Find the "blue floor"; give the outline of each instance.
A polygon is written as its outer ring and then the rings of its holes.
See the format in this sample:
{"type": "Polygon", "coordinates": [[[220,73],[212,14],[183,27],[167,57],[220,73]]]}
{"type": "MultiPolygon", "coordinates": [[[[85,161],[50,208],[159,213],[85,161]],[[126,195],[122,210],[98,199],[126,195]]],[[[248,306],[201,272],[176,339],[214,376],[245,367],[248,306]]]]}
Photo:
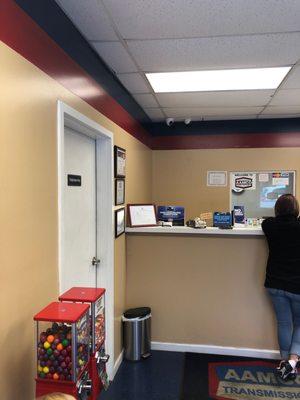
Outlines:
{"type": "Polygon", "coordinates": [[[169,352],[163,351],[152,351],[152,355],[148,359],[137,362],[131,362],[124,360],[121,365],[112,383],[107,392],[102,391],[99,400],[179,400],[183,375],[184,359],[184,353],[169,352]]]}

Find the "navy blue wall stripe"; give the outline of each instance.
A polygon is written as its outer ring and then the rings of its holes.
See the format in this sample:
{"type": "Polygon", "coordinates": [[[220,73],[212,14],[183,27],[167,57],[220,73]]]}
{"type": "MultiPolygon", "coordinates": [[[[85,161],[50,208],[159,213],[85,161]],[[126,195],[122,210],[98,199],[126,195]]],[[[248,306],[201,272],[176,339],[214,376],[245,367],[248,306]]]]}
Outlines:
{"type": "Polygon", "coordinates": [[[77,63],[111,96],[138,121],[142,124],[151,122],[147,115],[131,95],[110,70],[74,25],[57,4],[54,0],[14,0],[46,33],[77,63]]]}
{"type": "Polygon", "coordinates": [[[300,135],[300,118],[287,118],[283,119],[279,118],[275,119],[260,119],[238,120],[216,121],[196,121],[187,126],[182,122],[176,122],[170,127],[165,124],[167,123],[157,123],[148,125],[148,131],[151,132],[152,136],[179,136],[183,134],[196,135],[236,134],[246,134],[261,133],[265,134],[270,133],[281,133],[294,132],[298,131],[300,135]]]}

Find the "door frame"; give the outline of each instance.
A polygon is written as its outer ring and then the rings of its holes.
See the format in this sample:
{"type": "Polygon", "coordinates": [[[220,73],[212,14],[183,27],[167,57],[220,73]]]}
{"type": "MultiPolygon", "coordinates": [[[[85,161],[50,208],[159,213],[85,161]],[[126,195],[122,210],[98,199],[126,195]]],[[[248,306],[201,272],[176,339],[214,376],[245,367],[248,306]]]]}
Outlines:
{"type": "Polygon", "coordinates": [[[107,372],[110,380],[114,379],[114,219],[113,196],[113,135],[110,131],[61,101],[57,102],[57,155],[58,201],[58,261],[59,283],[59,293],[61,293],[61,286],[62,266],[64,243],[64,228],[63,224],[64,212],[64,197],[63,199],[65,181],[64,170],[64,144],[65,126],[96,140],[96,178],[97,188],[96,195],[97,225],[96,223],[97,240],[96,244],[97,250],[97,255],[100,260],[100,266],[97,267],[101,274],[101,284],[106,290],[105,306],[106,312],[106,351],[110,356],[107,366],[107,372]]]}

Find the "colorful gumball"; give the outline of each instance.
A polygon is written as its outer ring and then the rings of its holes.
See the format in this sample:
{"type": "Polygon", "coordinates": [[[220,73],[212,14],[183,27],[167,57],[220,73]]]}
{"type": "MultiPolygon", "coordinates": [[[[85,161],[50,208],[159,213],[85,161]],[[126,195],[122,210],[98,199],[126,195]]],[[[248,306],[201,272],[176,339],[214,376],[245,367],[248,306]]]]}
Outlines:
{"type": "Polygon", "coordinates": [[[60,374],[62,373],[62,369],[59,365],[59,367],[57,367],[57,373],[60,374]]]}
{"type": "Polygon", "coordinates": [[[43,370],[42,366],[40,365],[38,365],[38,372],[42,372],[43,370]]]}
{"type": "Polygon", "coordinates": [[[53,352],[54,351],[50,348],[48,348],[47,351],[48,356],[51,356],[53,352]]]}
{"type": "Polygon", "coordinates": [[[46,377],[45,373],[44,372],[40,372],[39,377],[43,379],[46,377]]]}
{"type": "MultiPolygon", "coordinates": [[[[63,348],[63,346],[60,342],[56,347],[57,350],[61,351],[63,348]]],[[[45,347],[45,344],[44,345],[45,347]]]]}
{"type": "Polygon", "coordinates": [[[43,369],[43,371],[45,374],[49,373],[49,369],[48,366],[45,366],[43,369]]]}
{"type": "Polygon", "coordinates": [[[55,373],[53,375],[53,379],[56,380],[60,379],[59,378],[59,374],[55,373]]]}
{"type": "Polygon", "coordinates": [[[69,364],[71,362],[71,358],[68,356],[64,358],[66,359],[65,360],[66,364],[69,364]]]}
{"type": "Polygon", "coordinates": [[[44,344],[44,348],[47,349],[51,346],[49,342],[47,341],[45,341],[44,344]]]}
{"type": "Polygon", "coordinates": [[[47,379],[52,379],[52,374],[50,373],[49,372],[46,376],[47,379]]]}
{"type": "Polygon", "coordinates": [[[54,336],[52,335],[48,335],[47,337],[47,341],[50,343],[52,343],[54,340],[54,336]]]}
{"type": "Polygon", "coordinates": [[[55,349],[53,353],[53,354],[57,359],[59,357],[60,353],[60,351],[56,349],[55,349]]]}
{"type": "Polygon", "coordinates": [[[65,338],[62,342],[63,347],[67,347],[69,345],[69,341],[66,339],[65,338]]]}

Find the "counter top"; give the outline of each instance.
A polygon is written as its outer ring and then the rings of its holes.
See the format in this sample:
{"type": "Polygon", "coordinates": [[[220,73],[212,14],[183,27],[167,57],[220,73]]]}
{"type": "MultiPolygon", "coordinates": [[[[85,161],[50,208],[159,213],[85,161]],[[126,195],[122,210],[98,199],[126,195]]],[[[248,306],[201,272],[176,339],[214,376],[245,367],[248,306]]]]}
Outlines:
{"type": "Polygon", "coordinates": [[[164,227],[158,226],[153,227],[144,227],[134,228],[126,227],[126,233],[133,234],[140,234],[138,233],[147,234],[175,234],[198,235],[212,235],[235,236],[263,236],[264,234],[261,227],[245,227],[229,229],[221,229],[213,227],[208,227],[204,229],[197,229],[184,226],[164,227]]]}

